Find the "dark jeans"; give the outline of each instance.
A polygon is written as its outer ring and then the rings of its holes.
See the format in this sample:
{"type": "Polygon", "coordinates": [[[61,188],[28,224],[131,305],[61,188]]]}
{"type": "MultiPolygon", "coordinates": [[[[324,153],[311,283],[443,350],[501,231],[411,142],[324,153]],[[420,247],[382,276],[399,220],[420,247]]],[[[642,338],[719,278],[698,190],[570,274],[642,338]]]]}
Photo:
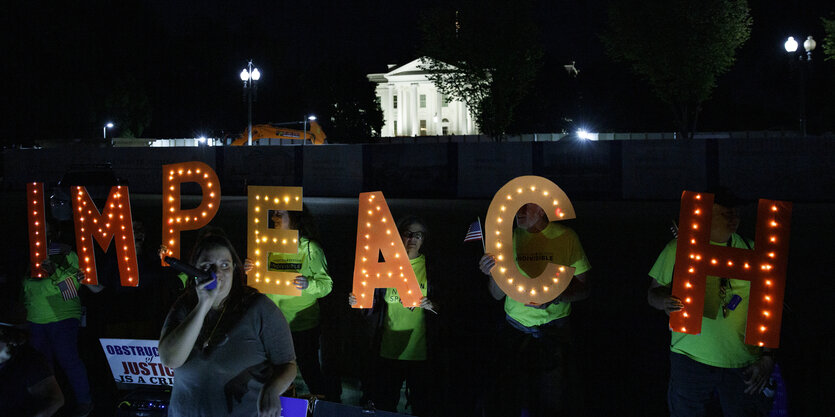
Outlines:
{"type": "Polygon", "coordinates": [[[670,352],[670,378],[668,390],[668,401],[671,417],[681,417],[704,416],[708,415],[708,410],[716,394],[725,417],[760,416],[766,416],[770,411],[772,400],[759,393],[751,395],[745,393],[744,368],[719,368],[697,362],[684,355],[670,352]]]}
{"type": "Polygon", "coordinates": [[[31,345],[45,356],[53,368],[56,361],[66,375],[73,390],[77,403],[82,404],[92,403],[87,371],[79,355],[78,348],[78,337],[80,321],[76,319],[68,319],[52,323],[44,324],[29,323],[31,345]]]}
{"type": "Polygon", "coordinates": [[[432,415],[431,406],[433,400],[430,394],[431,385],[429,368],[426,361],[395,360],[378,357],[373,370],[375,374],[371,394],[371,398],[377,409],[394,412],[400,399],[401,388],[405,379],[408,390],[408,401],[412,409],[412,415],[421,416],[432,415]]]}
{"type": "Polygon", "coordinates": [[[519,416],[523,408],[528,410],[530,417],[565,415],[569,408],[566,403],[569,399],[566,394],[568,387],[570,343],[570,330],[567,319],[554,323],[550,323],[540,327],[537,335],[520,331],[505,322],[498,336],[501,347],[497,368],[500,372],[496,383],[485,398],[484,415],[500,417],[519,416]]]}
{"type": "Polygon", "coordinates": [[[336,377],[324,375],[321,369],[319,355],[321,330],[320,325],[312,329],[302,331],[292,332],[292,336],[299,369],[302,376],[309,389],[311,394],[325,395],[325,400],[335,402],[340,402],[341,390],[341,386],[340,382],[336,377]]]}

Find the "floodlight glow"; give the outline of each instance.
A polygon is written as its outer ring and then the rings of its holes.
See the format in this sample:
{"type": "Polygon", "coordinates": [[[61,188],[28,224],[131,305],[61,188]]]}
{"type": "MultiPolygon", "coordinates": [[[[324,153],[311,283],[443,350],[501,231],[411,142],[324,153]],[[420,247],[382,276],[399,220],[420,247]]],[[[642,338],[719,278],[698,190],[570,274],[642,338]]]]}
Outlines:
{"type": "Polygon", "coordinates": [[[598,133],[591,133],[583,129],[578,129],[577,134],[578,138],[586,140],[592,140],[594,141],[598,140],[598,133]]]}
{"type": "Polygon", "coordinates": [[[317,120],[317,117],[314,115],[310,115],[308,118],[308,120],[313,121],[317,120]]]}
{"type": "Polygon", "coordinates": [[[244,69],[240,74],[240,77],[242,81],[248,81],[250,78],[250,73],[246,70],[248,69],[244,69]]]}
{"type": "Polygon", "coordinates": [[[197,138],[198,142],[203,143],[205,143],[207,139],[206,138],[205,136],[199,136],[201,137],[197,138]]]}
{"type": "Polygon", "coordinates": [[[797,42],[794,38],[790,36],[787,40],[784,45],[786,51],[789,52],[794,52],[796,51],[798,47],[798,43],[797,42]]]}
{"type": "Polygon", "coordinates": [[[113,128],[114,126],[114,124],[109,122],[109,123],[106,124],[106,127],[109,128],[113,128]]]}
{"type": "Polygon", "coordinates": [[[252,71],[251,76],[254,81],[258,81],[259,80],[261,75],[259,70],[256,68],[255,67],[252,71]]]}

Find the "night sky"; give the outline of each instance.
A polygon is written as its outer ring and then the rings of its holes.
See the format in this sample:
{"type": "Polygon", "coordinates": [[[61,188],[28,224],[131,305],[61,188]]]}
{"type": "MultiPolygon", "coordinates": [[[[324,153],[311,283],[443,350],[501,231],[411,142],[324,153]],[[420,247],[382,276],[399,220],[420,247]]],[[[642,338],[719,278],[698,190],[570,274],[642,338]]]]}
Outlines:
{"type": "MultiPolygon", "coordinates": [[[[261,71],[254,123],[294,121],[316,111],[332,89],[320,80],[334,78],[359,87],[373,88],[364,75],[385,70],[388,63],[403,64],[417,57],[421,41],[418,23],[420,14],[446,2],[435,0],[409,2],[376,0],[358,2],[304,1],[179,2],[126,0],[82,2],[19,1],[3,7],[3,121],[0,138],[6,145],[49,139],[99,139],[104,123],[121,118],[109,110],[119,103],[147,116],[149,122],[140,136],[148,138],[194,137],[199,134],[218,135],[241,132],[247,124],[239,73],[250,57],[261,71]]],[[[511,132],[553,132],[574,127],[562,119],[569,118],[599,131],[671,131],[675,129],[669,110],[651,95],[646,84],[606,56],[598,36],[605,25],[605,0],[581,1],[537,1],[534,6],[539,34],[545,54],[536,86],[519,107],[511,132]],[[568,78],[561,66],[575,60],[581,72],[576,81],[568,78]]],[[[739,52],[736,66],[720,79],[712,99],[705,103],[698,129],[705,131],[796,129],[797,78],[781,45],[789,34],[801,39],[812,34],[819,42],[809,89],[809,132],[834,131],[835,107],[823,100],[835,93],[834,62],[823,62],[821,17],[835,15],[835,3],[820,1],[749,1],[754,24],[751,37],[739,52]]],[[[120,123],[112,133],[119,137],[127,127],[120,123]]]]}

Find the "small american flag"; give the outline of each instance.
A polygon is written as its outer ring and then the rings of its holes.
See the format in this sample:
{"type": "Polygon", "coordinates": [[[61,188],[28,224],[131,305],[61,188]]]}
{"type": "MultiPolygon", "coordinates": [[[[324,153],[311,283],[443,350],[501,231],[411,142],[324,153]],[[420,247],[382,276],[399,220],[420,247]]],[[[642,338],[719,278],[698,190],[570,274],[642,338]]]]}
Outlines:
{"type": "Polygon", "coordinates": [[[61,293],[64,300],[67,301],[78,297],[78,292],[77,294],[74,278],[74,276],[71,276],[66,279],[58,283],[57,285],[61,293]]]}
{"type": "Polygon", "coordinates": [[[474,241],[483,239],[482,228],[481,230],[480,220],[477,220],[470,225],[466,235],[464,239],[464,242],[474,241]]]}

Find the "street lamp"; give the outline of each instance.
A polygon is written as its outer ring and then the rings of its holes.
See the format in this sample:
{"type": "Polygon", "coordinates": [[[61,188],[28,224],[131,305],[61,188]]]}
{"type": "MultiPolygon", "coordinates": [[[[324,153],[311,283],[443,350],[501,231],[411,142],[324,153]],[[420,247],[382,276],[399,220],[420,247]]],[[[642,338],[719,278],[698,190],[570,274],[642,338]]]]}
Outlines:
{"type": "MultiPolygon", "coordinates": [[[[314,121],[318,118],[314,115],[310,115],[306,117],[305,117],[303,121],[304,124],[302,142],[304,145],[306,142],[307,122],[310,121],[314,121]]],[[[313,143],[312,139],[310,143],[313,143]]]]}
{"type": "MultiPolygon", "coordinates": [[[[794,64],[800,66],[799,71],[800,78],[799,82],[800,98],[800,115],[799,120],[801,133],[804,137],[807,135],[806,118],[806,73],[811,65],[812,59],[812,52],[816,47],[816,42],[812,36],[807,36],[807,39],[803,42],[803,46],[806,53],[798,55],[798,61],[806,62],[803,64],[794,64]]],[[[789,54],[795,54],[798,48],[798,43],[791,35],[784,44],[784,48],[789,54]]]]}
{"type": "Polygon", "coordinates": [[[103,138],[106,142],[106,132],[108,128],[113,128],[114,126],[115,125],[111,122],[109,122],[105,124],[103,128],[103,138]]]}
{"type": "Polygon", "coordinates": [[[252,102],[257,99],[257,82],[260,78],[261,74],[259,70],[253,66],[252,60],[249,60],[248,65],[240,72],[240,77],[243,82],[244,93],[248,103],[248,140],[247,145],[252,146],[252,102]]]}

